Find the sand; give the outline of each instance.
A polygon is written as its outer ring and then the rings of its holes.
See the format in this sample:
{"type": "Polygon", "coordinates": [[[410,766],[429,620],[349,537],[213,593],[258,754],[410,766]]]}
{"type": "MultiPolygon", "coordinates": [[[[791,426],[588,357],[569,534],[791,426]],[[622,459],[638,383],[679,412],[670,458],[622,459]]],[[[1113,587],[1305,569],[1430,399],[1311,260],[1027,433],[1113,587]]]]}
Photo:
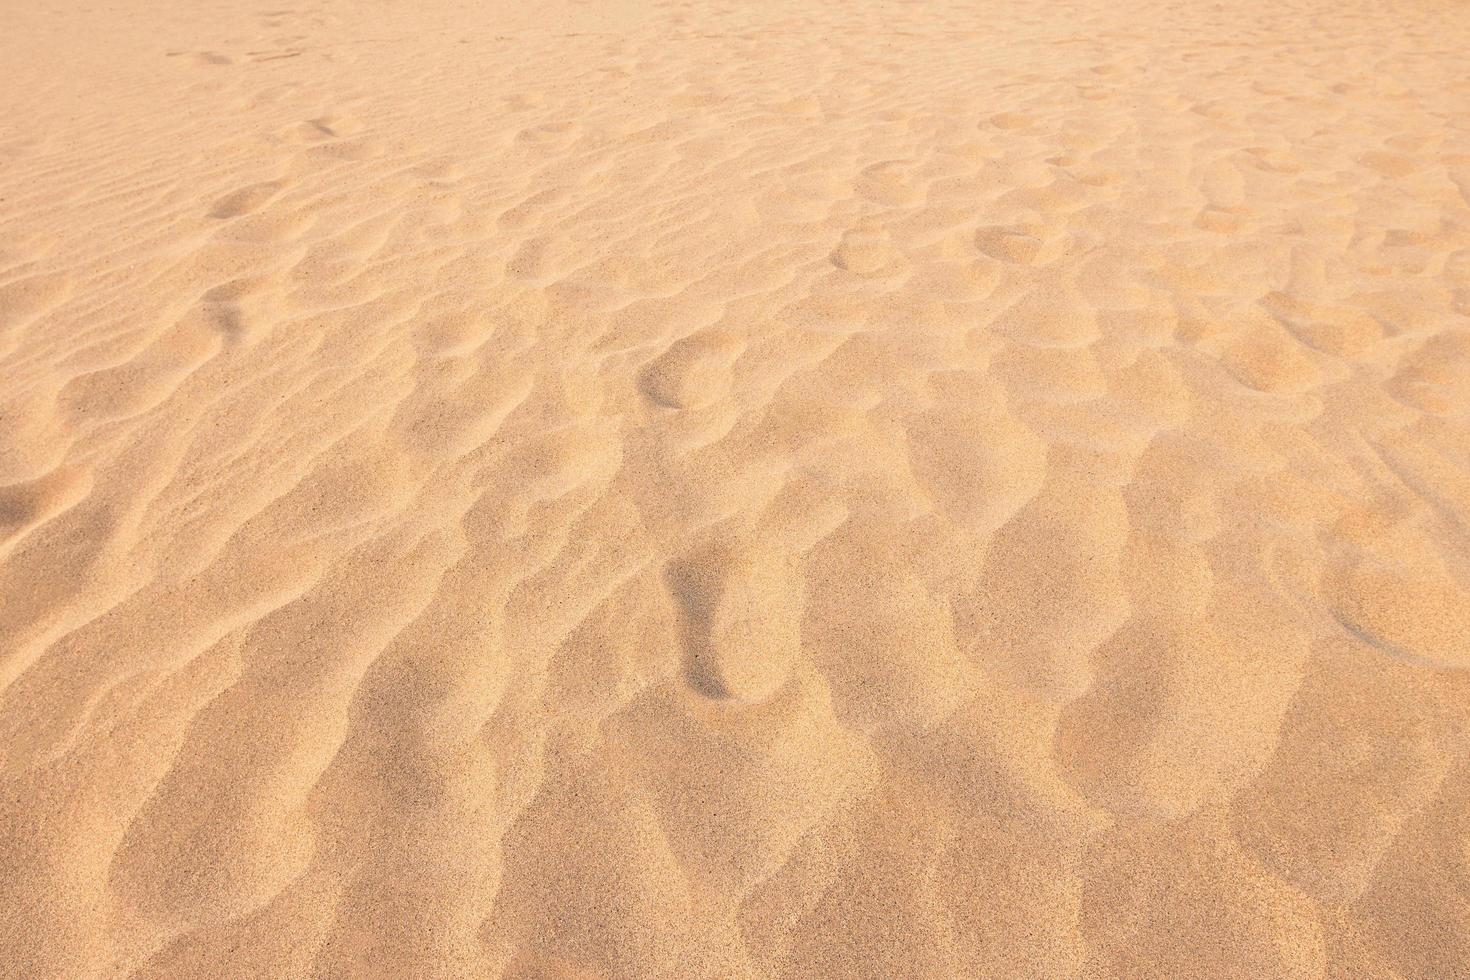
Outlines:
{"type": "Polygon", "coordinates": [[[1449,0],[986,3],[766,0],[737,4],[322,0],[292,8],[213,2],[11,0],[0,9],[0,975],[9,978],[1362,978],[1470,977],[1470,6],[1449,0]]]}

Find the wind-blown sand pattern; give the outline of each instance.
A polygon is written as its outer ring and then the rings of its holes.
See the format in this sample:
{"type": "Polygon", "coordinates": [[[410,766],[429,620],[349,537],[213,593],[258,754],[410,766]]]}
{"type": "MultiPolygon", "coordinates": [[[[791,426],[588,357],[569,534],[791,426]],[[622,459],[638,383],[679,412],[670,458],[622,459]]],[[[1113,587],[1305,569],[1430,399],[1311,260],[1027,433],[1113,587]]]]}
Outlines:
{"type": "Polygon", "coordinates": [[[6,977],[1005,978],[1035,977],[1452,978],[1470,974],[1470,10],[1463,2],[1261,2],[574,4],[316,2],[293,9],[133,0],[101,5],[14,2],[0,10],[0,974],[6,977]]]}

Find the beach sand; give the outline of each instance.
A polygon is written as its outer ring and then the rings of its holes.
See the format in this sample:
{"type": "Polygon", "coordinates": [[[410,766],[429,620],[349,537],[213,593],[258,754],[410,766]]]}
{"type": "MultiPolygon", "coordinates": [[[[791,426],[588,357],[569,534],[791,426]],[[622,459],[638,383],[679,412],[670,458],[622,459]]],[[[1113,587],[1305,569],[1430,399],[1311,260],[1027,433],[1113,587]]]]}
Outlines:
{"type": "Polygon", "coordinates": [[[820,2],[681,3],[213,2],[13,0],[0,9],[0,976],[7,978],[1292,978],[1439,980],[1470,976],[1470,8],[1461,2],[820,2]]]}

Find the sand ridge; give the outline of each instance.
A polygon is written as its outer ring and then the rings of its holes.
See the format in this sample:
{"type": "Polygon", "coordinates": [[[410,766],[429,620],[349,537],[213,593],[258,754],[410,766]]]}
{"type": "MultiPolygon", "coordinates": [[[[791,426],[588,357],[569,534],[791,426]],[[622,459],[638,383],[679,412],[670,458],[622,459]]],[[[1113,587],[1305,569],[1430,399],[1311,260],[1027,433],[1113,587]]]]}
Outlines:
{"type": "Polygon", "coordinates": [[[0,10],[0,976],[15,977],[1458,977],[1470,972],[1470,9],[1451,3],[1117,3],[377,4],[330,0],[289,8],[128,0],[89,9],[42,2],[0,10]]]}

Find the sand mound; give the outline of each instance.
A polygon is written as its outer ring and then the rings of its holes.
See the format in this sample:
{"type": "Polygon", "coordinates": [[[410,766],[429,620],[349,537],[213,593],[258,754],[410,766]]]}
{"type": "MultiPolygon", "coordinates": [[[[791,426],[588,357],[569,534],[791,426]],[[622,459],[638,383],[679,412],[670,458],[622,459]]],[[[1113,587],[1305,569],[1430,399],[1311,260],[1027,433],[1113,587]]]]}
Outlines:
{"type": "Polygon", "coordinates": [[[1052,977],[1470,977],[1470,8],[1452,3],[1110,3],[380,4],[327,0],[301,7],[36,1],[0,9],[0,975],[11,977],[1001,978],[1052,977]]]}

